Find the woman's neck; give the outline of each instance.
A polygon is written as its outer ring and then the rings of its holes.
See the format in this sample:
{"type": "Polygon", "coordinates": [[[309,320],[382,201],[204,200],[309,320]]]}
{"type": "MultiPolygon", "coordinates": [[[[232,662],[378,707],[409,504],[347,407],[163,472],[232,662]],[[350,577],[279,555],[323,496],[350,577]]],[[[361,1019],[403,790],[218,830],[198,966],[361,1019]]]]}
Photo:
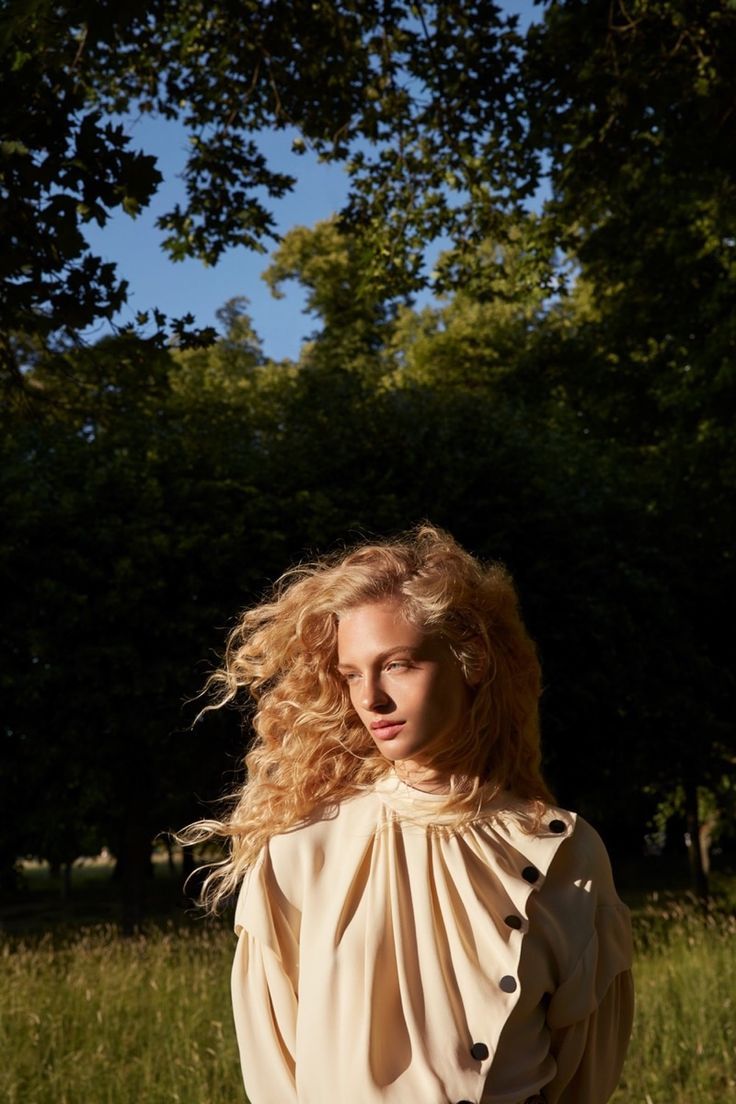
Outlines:
{"type": "Polygon", "coordinates": [[[430,793],[450,793],[450,781],[448,777],[440,772],[429,768],[424,768],[406,764],[399,761],[394,763],[393,768],[396,775],[403,783],[413,789],[430,793]]]}

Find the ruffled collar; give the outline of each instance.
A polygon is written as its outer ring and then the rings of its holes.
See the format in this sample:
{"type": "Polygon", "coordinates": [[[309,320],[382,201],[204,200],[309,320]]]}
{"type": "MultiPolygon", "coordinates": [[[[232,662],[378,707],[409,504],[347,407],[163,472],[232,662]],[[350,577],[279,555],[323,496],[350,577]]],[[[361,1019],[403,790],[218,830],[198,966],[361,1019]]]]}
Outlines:
{"type": "Polygon", "coordinates": [[[497,842],[516,851],[526,864],[533,864],[542,876],[533,888],[540,888],[552,860],[560,844],[575,831],[576,814],[556,806],[545,805],[540,819],[532,802],[523,799],[508,791],[493,792],[491,786],[479,794],[477,815],[469,815],[446,808],[447,794],[423,791],[407,785],[391,770],[373,785],[390,818],[428,829],[435,828],[443,834],[475,828],[490,833],[497,842]]]}
{"type": "Polygon", "coordinates": [[[422,790],[411,786],[401,779],[395,771],[391,769],[374,784],[375,790],[390,809],[412,820],[437,824],[451,824],[455,822],[465,822],[482,821],[506,813],[517,819],[529,819],[531,806],[508,791],[494,792],[491,786],[480,789],[477,799],[477,814],[469,816],[454,809],[446,807],[449,794],[422,790]]]}

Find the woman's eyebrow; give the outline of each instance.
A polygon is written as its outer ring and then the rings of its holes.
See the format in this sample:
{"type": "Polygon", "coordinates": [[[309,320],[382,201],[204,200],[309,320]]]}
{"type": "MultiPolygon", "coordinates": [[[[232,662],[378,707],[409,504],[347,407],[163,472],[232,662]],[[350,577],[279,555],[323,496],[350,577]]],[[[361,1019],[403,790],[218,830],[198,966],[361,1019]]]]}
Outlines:
{"type": "MultiPolygon", "coordinates": [[[[374,662],[382,662],[388,657],[397,653],[408,653],[414,656],[421,648],[415,645],[398,645],[377,654],[374,658],[374,662]]],[[[349,668],[355,666],[349,662],[339,662],[336,667],[340,670],[349,668]]]]}

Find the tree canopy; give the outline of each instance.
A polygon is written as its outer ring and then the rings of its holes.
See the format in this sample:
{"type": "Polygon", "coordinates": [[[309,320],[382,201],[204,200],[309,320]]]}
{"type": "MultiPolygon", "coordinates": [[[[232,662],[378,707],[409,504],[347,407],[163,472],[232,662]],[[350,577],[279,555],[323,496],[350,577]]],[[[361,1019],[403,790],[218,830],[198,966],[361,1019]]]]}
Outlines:
{"type": "MultiPolygon", "coordinates": [[[[13,247],[4,252],[1,329],[65,338],[98,318],[111,318],[127,295],[125,284],[85,246],[84,225],[93,220],[102,226],[116,207],[135,217],[161,182],[154,155],[134,153],[120,116],[152,112],[184,122],[191,140],[184,176],[188,201],[159,218],[164,247],[174,260],[192,256],[214,264],[227,246],[238,244],[262,250],[277,237],[267,202],[294,186],[294,178],[271,169],[259,148],[256,134],[264,128],[292,129],[295,147],[346,165],[352,184],[345,217],[362,238],[366,259],[364,278],[389,293],[416,285],[426,242],[444,230],[475,240],[489,231],[502,205],[530,192],[537,160],[521,141],[524,126],[517,75],[520,37],[495,3],[421,5],[390,2],[202,2],[198,0],[119,3],[10,2],[0,16],[2,200],[0,228],[13,247]]],[[[181,341],[202,339],[181,321],[173,328],[181,341]]],[[[5,342],[5,372],[14,368],[13,347],[5,342]]]]}
{"type": "MultiPolygon", "coordinates": [[[[351,186],[342,219],[363,256],[362,279],[381,298],[410,293],[429,278],[422,264],[428,243],[443,234],[456,246],[439,275],[440,284],[465,281],[474,243],[502,236],[545,173],[551,193],[542,229],[582,267],[599,292],[617,301],[627,322],[615,336],[654,327],[665,357],[697,347],[702,335],[690,325],[693,295],[704,305],[700,328],[723,335],[732,260],[734,147],[733,86],[736,12],[728,0],[555,1],[522,37],[515,18],[491,0],[439,3],[230,0],[109,3],[8,0],[0,17],[2,172],[3,297],[0,330],[68,337],[97,318],[112,318],[126,295],[125,284],[85,246],[84,223],[105,221],[116,207],[135,217],[161,182],[154,155],[132,152],[125,124],[135,113],[154,113],[184,122],[191,144],[184,172],[187,200],[158,219],[171,258],[197,257],[211,264],[233,243],[264,251],[277,238],[268,202],[293,187],[296,179],[269,167],[257,141],[265,128],[290,129],[296,151],[308,149],[346,168],[351,186]]],[[[731,350],[710,341],[707,356],[713,371],[731,350]]],[[[173,327],[180,340],[208,339],[179,320],[173,327]]],[[[5,369],[13,367],[12,345],[5,342],[5,369]]]]}

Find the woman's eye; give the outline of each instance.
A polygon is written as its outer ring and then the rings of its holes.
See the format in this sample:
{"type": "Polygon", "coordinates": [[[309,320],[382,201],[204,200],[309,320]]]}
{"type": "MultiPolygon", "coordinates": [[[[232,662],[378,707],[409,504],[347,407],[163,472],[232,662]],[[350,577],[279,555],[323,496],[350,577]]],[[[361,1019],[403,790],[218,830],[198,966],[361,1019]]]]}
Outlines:
{"type": "Polygon", "coordinates": [[[409,667],[409,663],[406,661],[393,661],[386,665],[386,670],[397,669],[406,669],[409,667]]]}

